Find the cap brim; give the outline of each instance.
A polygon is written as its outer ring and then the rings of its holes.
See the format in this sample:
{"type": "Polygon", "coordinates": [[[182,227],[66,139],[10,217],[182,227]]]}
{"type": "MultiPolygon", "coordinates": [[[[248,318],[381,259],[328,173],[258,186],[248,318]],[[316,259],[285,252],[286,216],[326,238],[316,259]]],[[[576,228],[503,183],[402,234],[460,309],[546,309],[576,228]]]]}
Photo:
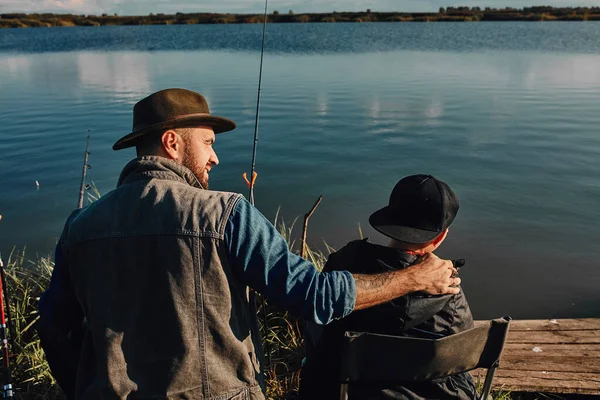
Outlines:
{"type": "Polygon", "coordinates": [[[386,236],[405,243],[418,244],[424,244],[432,241],[443,232],[424,230],[393,223],[395,218],[388,206],[387,206],[371,214],[369,221],[370,225],[375,229],[386,236]]]}
{"type": "Polygon", "coordinates": [[[174,121],[167,121],[152,125],[139,130],[134,131],[119,139],[113,146],[113,150],[118,150],[128,148],[134,146],[136,139],[148,133],[155,132],[161,129],[172,129],[197,126],[209,126],[213,128],[216,135],[217,134],[222,133],[236,129],[236,124],[231,120],[218,116],[204,115],[202,116],[191,116],[188,118],[181,118],[174,121]]]}

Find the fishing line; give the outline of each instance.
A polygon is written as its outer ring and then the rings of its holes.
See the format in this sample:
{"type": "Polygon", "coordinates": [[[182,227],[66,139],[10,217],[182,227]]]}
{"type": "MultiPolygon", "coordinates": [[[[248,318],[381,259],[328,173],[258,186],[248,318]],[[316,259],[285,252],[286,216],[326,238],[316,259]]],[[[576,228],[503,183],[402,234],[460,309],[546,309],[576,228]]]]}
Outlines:
{"type": "MultiPolygon", "coordinates": [[[[258,132],[260,105],[264,52],[267,18],[268,0],[265,0],[265,6],[263,20],[263,25],[260,62],[259,73],[256,108],[254,132],[254,138],[250,180],[247,178],[245,172],[243,176],[249,187],[249,200],[253,207],[255,203],[254,194],[254,185],[256,180],[257,174],[255,170],[258,138],[258,132]]],[[[267,314],[265,297],[264,295],[259,297],[261,298],[261,303],[263,327],[264,349],[267,357],[267,366],[266,370],[270,370],[271,366],[271,357],[267,338],[269,331],[269,327],[267,319],[267,314]]],[[[256,303],[256,297],[254,296],[255,305],[256,303]]]]}
{"type": "Polygon", "coordinates": [[[255,171],[256,156],[257,152],[259,117],[260,107],[261,92],[264,50],[266,29],[268,0],[265,0],[265,5],[263,21],[263,27],[261,48],[261,52],[259,74],[255,120],[254,135],[254,139],[252,160],[249,187],[249,199],[251,204],[254,205],[254,185],[257,174],[255,171]]]}

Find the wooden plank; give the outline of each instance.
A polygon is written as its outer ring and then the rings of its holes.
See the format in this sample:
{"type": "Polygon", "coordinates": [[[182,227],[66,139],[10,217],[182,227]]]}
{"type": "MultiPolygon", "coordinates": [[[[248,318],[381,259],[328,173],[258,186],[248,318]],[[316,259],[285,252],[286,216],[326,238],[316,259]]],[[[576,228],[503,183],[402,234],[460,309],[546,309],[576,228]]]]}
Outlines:
{"type": "MultiPolygon", "coordinates": [[[[585,319],[555,319],[547,320],[549,319],[535,320],[512,320],[510,326],[510,331],[534,331],[541,330],[545,331],[552,330],[561,330],[565,331],[572,330],[600,330],[600,318],[587,318],[585,319]]],[[[487,323],[489,322],[479,320],[474,322],[476,326],[487,323]]]]}
{"type": "MultiPolygon", "coordinates": [[[[595,383],[600,389],[600,375],[593,373],[585,373],[563,372],[530,371],[527,371],[528,377],[539,379],[572,381],[577,380],[584,380],[588,382],[595,383]]],[[[495,375],[496,377],[509,378],[522,378],[522,371],[516,371],[498,370],[495,375]]]]}
{"type": "MultiPolygon", "coordinates": [[[[539,371],[526,371],[526,375],[521,371],[515,373],[514,371],[504,371],[500,369],[496,372],[493,384],[494,390],[503,390],[527,392],[539,392],[569,394],[584,394],[593,395],[600,394],[600,383],[598,374],[572,373],[554,373],[550,372],[546,373],[539,371]]],[[[476,382],[483,382],[485,379],[485,370],[476,370],[471,372],[476,382]]]]}
{"type": "Polygon", "coordinates": [[[589,357],[600,357],[600,345],[596,344],[582,344],[574,343],[552,344],[534,344],[512,343],[506,343],[504,349],[503,354],[513,356],[529,356],[533,358],[543,358],[549,356],[580,356],[585,361],[589,357]]]}
{"type": "Polygon", "coordinates": [[[567,331],[514,331],[510,330],[507,340],[510,343],[563,343],[586,343],[591,344],[593,343],[600,344],[600,330],[589,330],[567,331]]]}
{"type": "Polygon", "coordinates": [[[515,371],[519,370],[526,371],[554,371],[590,373],[600,374],[600,358],[590,358],[585,362],[579,357],[548,357],[541,359],[534,359],[526,357],[517,357],[510,355],[501,358],[500,367],[503,370],[510,370],[515,371]]]}
{"type": "Polygon", "coordinates": [[[556,330],[566,331],[575,330],[600,330],[600,319],[555,319],[551,320],[519,320],[511,321],[510,331],[536,331],[543,330],[541,331],[556,330]]]}
{"type": "MultiPolygon", "coordinates": [[[[600,319],[581,319],[559,320],[532,320],[512,321],[500,365],[494,380],[494,388],[514,391],[571,394],[600,395],[600,319]]],[[[485,370],[477,370],[472,373],[482,381],[485,377],[485,370]]],[[[476,324],[483,323],[477,320],[476,324]]]]}
{"type": "Polygon", "coordinates": [[[529,378],[525,380],[521,377],[517,378],[499,378],[493,387],[497,390],[502,390],[528,392],[539,392],[565,394],[582,394],[593,395],[600,394],[600,386],[593,382],[589,382],[584,380],[569,381],[557,380],[550,380],[533,378],[529,378]]]}

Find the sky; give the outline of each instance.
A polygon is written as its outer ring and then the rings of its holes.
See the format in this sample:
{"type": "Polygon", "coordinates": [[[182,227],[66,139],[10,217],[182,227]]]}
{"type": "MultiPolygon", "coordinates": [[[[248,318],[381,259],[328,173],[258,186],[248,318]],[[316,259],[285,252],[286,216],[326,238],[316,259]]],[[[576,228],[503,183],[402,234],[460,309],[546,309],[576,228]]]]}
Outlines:
{"type": "MultiPolygon", "coordinates": [[[[150,13],[160,13],[173,14],[177,12],[211,12],[244,13],[261,13],[264,9],[264,2],[259,0],[0,0],[0,13],[15,12],[33,13],[38,12],[93,14],[146,15],[150,13]]],[[[512,7],[519,8],[524,6],[543,5],[549,5],[558,7],[571,6],[600,6],[600,0],[464,0],[460,1],[444,0],[323,0],[270,0],[269,5],[269,12],[276,10],[283,13],[292,10],[296,13],[309,12],[358,11],[369,9],[373,11],[406,11],[410,12],[427,11],[435,11],[442,7],[454,6],[505,7],[512,7]]]]}

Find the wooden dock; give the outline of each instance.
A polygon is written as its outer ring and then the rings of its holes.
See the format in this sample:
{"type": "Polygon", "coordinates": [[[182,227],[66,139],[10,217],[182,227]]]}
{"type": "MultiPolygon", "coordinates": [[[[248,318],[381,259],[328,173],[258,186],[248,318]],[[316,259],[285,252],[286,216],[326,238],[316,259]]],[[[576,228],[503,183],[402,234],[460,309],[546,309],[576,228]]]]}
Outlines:
{"type": "MultiPolygon", "coordinates": [[[[498,369],[495,376],[493,388],[497,390],[505,390],[523,392],[540,392],[566,394],[600,395],[600,319],[521,320],[515,320],[511,322],[509,334],[498,369]]],[[[473,371],[473,375],[483,381],[485,372],[473,371]]]]}

